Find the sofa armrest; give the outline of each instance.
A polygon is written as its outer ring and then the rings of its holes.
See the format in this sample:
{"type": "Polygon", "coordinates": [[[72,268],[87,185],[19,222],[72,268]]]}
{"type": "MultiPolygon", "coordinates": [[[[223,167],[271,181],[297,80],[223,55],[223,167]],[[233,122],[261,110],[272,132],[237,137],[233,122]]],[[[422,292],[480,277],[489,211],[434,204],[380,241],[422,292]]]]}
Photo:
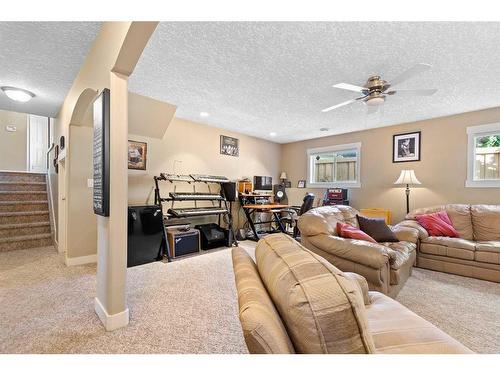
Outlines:
{"type": "Polygon", "coordinates": [[[430,236],[426,229],[421,226],[416,220],[404,220],[396,225],[395,227],[404,227],[416,229],[418,232],[418,236],[420,240],[426,239],[426,238],[430,236]]]}
{"type": "Polygon", "coordinates": [[[400,241],[404,241],[413,243],[417,243],[417,242],[419,238],[419,232],[416,228],[402,225],[397,224],[399,225],[393,226],[392,225],[391,229],[398,239],[400,241]]]}
{"type": "Polygon", "coordinates": [[[343,238],[335,236],[323,234],[319,234],[319,235],[308,237],[308,241],[313,245],[325,252],[330,253],[338,257],[349,260],[356,263],[359,263],[372,268],[379,269],[383,267],[387,264],[394,261],[396,257],[396,253],[389,248],[383,245],[366,241],[343,238]]]}
{"type": "Polygon", "coordinates": [[[343,272],[344,276],[348,279],[354,282],[359,288],[360,292],[363,297],[363,300],[365,305],[369,305],[371,302],[369,295],[369,290],[367,280],[363,276],[356,273],[350,272],[343,272]]]}

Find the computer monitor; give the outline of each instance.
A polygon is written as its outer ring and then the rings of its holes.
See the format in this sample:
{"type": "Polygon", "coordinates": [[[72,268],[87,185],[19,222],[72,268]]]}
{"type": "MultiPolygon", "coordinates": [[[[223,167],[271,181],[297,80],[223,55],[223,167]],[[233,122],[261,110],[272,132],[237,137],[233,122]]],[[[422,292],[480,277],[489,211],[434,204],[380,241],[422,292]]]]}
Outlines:
{"type": "Polygon", "coordinates": [[[259,191],[272,191],[272,177],[264,176],[254,176],[254,190],[259,191]]]}

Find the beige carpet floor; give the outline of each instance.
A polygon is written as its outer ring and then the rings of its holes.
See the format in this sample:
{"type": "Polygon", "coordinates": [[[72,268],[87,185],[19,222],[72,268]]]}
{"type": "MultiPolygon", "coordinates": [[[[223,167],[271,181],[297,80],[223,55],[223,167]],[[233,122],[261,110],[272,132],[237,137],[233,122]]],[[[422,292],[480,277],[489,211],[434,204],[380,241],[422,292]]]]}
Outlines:
{"type": "MultiPolygon", "coordinates": [[[[130,323],[128,327],[112,332],[105,332],[93,310],[93,301],[96,286],[95,265],[66,267],[53,248],[0,253],[0,353],[247,353],[237,314],[237,300],[232,269],[230,250],[226,249],[166,264],[161,262],[130,268],[128,272],[128,305],[130,309],[130,323]]],[[[481,353],[500,353],[500,284],[493,283],[417,269],[399,295],[398,300],[474,350],[481,353]]],[[[240,243],[249,253],[253,253],[254,242],[240,243]]]]}

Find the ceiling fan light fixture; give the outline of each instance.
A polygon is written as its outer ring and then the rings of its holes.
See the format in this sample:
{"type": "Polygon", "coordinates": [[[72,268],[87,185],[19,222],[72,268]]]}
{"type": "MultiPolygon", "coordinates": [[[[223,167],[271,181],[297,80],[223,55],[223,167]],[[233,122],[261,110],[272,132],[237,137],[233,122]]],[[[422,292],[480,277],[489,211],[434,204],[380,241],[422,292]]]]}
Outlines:
{"type": "Polygon", "coordinates": [[[382,96],[377,96],[370,98],[365,101],[365,104],[369,106],[376,106],[381,105],[385,102],[385,98],[382,96]]]}
{"type": "Polygon", "coordinates": [[[20,102],[26,102],[30,101],[34,96],[35,98],[35,94],[29,91],[22,89],[14,87],[6,86],[2,86],[1,89],[7,96],[8,97],[12,100],[20,102]]]}

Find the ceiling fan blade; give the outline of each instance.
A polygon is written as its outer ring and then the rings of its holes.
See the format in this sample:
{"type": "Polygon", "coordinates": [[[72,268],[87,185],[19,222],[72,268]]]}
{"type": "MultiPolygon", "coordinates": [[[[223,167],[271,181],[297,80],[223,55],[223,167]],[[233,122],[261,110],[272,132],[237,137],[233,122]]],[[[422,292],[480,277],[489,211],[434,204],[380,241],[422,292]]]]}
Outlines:
{"type": "Polygon", "coordinates": [[[403,89],[401,90],[393,90],[386,92],[385,93],[385,94],[390,95],[395,95],[395,94],[403,96],[428,96],[432,95],[438,91],[437,89],[406,89],[408,90],[403,89]]]}
{"type": "Polygon", "coordinates": [[[368,91],[369,90],[365,87],[358,86],[345,83],[340,83],[338,84],[332,86],[332,87],[358,92],[362,93],[366,91],[368,91]]]}
{"type": "Polygon", "coordinates": [[[328,112],[332,110],[343,106],[348,105],[357,101],[365,98],[367,96],[363,96],[361,97],[355,98],[338,104],[324,109],[323,108],[322,112],[328,112]]]}
{"type": "Polygon", "coordinates": [[[389,81],[392,87],[405,81],[411,78],[416,75],[428,70],[431,68],[431,65],[423,63],[419,63],[402,73],[391,81],[389,81]]]}

